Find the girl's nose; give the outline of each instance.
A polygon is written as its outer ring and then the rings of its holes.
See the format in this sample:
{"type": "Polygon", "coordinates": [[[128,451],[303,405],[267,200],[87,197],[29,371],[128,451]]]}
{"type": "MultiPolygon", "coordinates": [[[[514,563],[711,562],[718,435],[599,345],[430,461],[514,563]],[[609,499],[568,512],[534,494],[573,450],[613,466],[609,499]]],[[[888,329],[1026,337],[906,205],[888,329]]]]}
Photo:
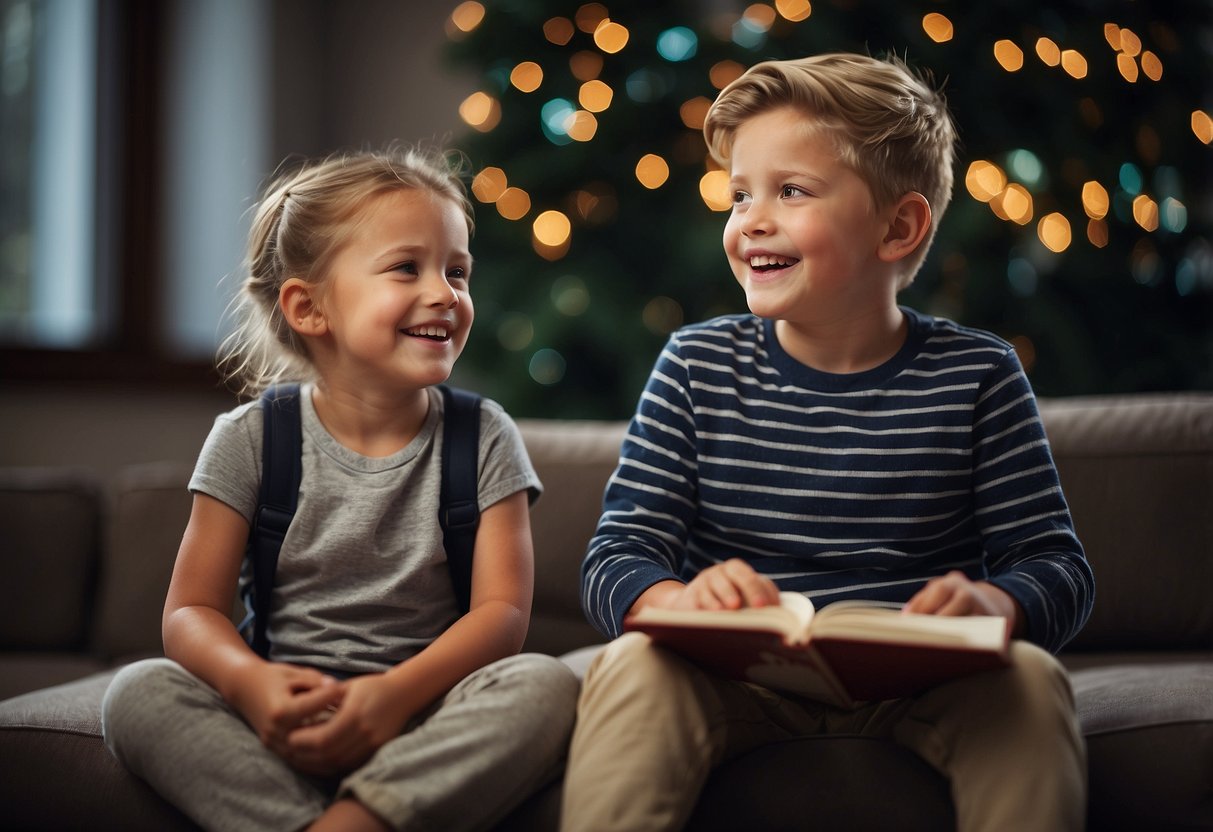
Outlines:
{"type": "Polygon", "coordinates": [[[437,274],[427,281],[427,293],[426,300],[428,305],[438,308],[454,308],[459,302],[459,295],[444,274],[437,274]]]}

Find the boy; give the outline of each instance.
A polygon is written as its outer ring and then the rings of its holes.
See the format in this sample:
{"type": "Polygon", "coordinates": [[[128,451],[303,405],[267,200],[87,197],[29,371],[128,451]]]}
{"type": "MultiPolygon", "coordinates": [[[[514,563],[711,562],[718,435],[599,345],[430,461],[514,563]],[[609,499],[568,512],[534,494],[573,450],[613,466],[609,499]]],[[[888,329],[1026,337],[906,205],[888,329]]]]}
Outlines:
{"type": "Polygon", "coordinates": [[[1082,627],[1092,607],[1093,577],[1072,526],[1028,382],[1011,346],[995,337],[897,306],[896,293],[914,278],[951,194],[954,130],[943,99],[898,61],[838,54],[758,64],[719,95],[704,125],[708,147],[730,173],[734,207],[724,233],[725,252],[753,313],[690,326],[672,335],[646,386],[605,496],[604,513],[583,565],[583,605],[591,622],[609,637],[620,636],[624,617],[647,605],[716,609],[776,603],[778,589],[804,592],[819,606],[850,597],[904,605],[909,612],[1006,615],[1014,633],[1011,667],[946,684],[912,699],[868,703],[851,712],[714,676],[628,633],[600,653],[584,682],[565,786],[564,829],[677,829],[686,821],[712,765],[769,741],[826,732],[878,735],[908,746],[950,779],[960,829],[1080,829],[1085,811],[1085,754],[1065,673],[1052,655],[1082,627]]]}

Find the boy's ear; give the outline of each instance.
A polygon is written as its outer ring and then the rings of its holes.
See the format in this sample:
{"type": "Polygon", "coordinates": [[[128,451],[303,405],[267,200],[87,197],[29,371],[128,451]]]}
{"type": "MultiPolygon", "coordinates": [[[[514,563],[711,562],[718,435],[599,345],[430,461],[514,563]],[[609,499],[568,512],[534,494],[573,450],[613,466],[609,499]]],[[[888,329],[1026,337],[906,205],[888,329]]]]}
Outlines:
{"type": "Polygon", "coordinates": [[[327,320],[319,305],[315,285],[298,278],[290,278],[281,285],[279,296],[279,306],[288,325],[296,332],[305,336],[319,336],[327,333],[327,320]]]}
{"type": "Polygon", "coordinates": [[[894,262],[914,252],[926,237],[931,228],[932,216],[930,205],[924,196],[917,192],[909,192],[898,200],[896,204],[889,209],[889,224],[885,237],[881,240],[878,250],[879,257],[886,262],[894,262]]]}

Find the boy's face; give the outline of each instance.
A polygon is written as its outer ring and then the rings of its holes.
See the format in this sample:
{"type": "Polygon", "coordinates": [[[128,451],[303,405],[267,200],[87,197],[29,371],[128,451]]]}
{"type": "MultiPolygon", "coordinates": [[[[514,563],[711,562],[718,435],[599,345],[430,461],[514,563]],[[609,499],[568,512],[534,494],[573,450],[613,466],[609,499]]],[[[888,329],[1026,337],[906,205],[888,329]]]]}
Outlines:
{"type": "Polygon", "coordinates": [[[737,128],[732,145],[730,179],[734,205],[724,232],[724,248],[733,272],[746,293],[749,309],[761,317],[807,324],[835,323],[889,302],[887,266],[876,257],[877,246],[889,228],[877,208],[869,188],[855,172],[841,163],[831,136],[823,130],[812,129],[805,113],[788,106],[754,116],[737,128]]]}

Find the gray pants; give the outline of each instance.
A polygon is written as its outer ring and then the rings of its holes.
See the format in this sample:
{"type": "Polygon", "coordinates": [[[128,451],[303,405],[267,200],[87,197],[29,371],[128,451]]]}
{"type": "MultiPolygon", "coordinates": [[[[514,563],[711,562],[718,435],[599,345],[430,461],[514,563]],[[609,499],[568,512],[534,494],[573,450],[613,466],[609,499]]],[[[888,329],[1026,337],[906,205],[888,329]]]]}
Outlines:
{"type": "Polygon", "coordinates": [[[352,796],[396,829],[474,830],[488,828],[561,772],[573,723],[578,684],[570,670],[553,657],[528,654],[503,659],[468,676],[365,763],[339,783],[326,784],[300,774],[264,746],[240,716],[211,687],[168,659],[145,660],[124,668],[115,677],[102,703],[102,726],[106,744],[117,759],[205,829],[287,832],[308,826],[338,796],[352,796]]]}

